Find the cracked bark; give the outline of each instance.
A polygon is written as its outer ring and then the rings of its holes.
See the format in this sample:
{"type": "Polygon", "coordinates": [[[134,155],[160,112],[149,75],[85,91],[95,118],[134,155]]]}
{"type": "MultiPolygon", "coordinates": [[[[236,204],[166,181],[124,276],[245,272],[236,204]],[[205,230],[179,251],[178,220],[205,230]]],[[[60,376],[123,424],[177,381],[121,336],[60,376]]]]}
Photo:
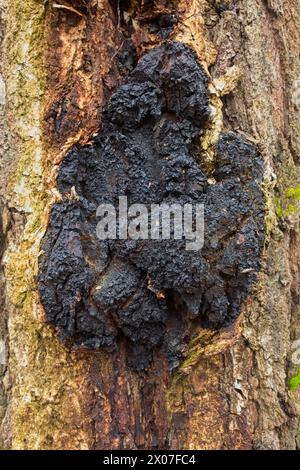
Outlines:
{"type": "Polygon", "coordinates": [[[61,2],[71,8],[57,8],[50,2],[27,0],[1,0],[1,82],[0,93],[1,187],[0,200],[1,216],[0,233],[2,262],[0,275],[1,337],[0,394],[1,446],[15,449],[108,449],[112,448],[267,449],[295,449],[299,443],[299,394],[289,391],[289,380],[298,370],[291,360],[292,343],[300,334],[299,283],[299,211],[288,211],[289,191],[300,184],[299,156],[300,146],[299,112],[292,99],[294,81],[300,79],[299,41],[300,13],[297,1],[278,0],[208,1],[203,0],[139,2],[119,2],[101,0],[61,2]],[[244,305],[242,314],[232,328],[219,331],[200,330],[189,346],[187,357],[175,374],[170,375],[166,359],[161,355],[147,371],[131,372],[126,365],[126,347],[121,343],[118,353],[88,352],[71,352],[61,344],[52,328],[46,325],[37,290],[37,265],[41,239],[46,227],[51,204],[58,198],[55,181],[59,163],[73,143],[86,144],[99,129],[103,108],[111,95],[129,73],[135,59],[133,49],[139,58],[148,48],[161,44],[169,33],[171,39],[190,45],[209,74],[211,83],[211,103],[215,108],[215,119],[200,143],[205,152],[207,169],[214,170],[214,144],[221,130],[238,132],[257,145],[269,169],[265,184],[268,203],[267,223],[268,235],[261,271],[253,293],[244,305]]]}

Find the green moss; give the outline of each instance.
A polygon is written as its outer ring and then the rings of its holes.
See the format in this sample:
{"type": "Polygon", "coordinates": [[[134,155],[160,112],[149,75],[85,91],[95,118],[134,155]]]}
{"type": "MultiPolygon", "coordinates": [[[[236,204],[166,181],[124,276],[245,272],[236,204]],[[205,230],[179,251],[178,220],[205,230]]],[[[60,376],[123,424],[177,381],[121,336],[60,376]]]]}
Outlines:
{"type": "Polygon", "coordinates": [[[281,205],[280,198],[276,196],[274,200],[275,204],[275,208],[276,214],[278,218],[282,218],[283,216],[283,210],[281,205]]]}
{"type": "Polygon", "coordinates": [[[296,201],[300,200],[300,185],[293,188],[289,188],[286,192],[286,196],[287,198],[291,198],[296,201]]]}
{"type": "Polygon", "coordinates": [[[295,376],[290,379],[289,386],[291,391],[295,391],[296,389],[300,387],[300,368],[299,368],[295,376]]]}
{"type": "Polygon", "coordinates": [[[278,218],[285,218],[295,213],[299,210],[300,192],[300,185],[296,186],[287,188],[281,198],[277,197],[275,199],[276,214],[278,218]]]}

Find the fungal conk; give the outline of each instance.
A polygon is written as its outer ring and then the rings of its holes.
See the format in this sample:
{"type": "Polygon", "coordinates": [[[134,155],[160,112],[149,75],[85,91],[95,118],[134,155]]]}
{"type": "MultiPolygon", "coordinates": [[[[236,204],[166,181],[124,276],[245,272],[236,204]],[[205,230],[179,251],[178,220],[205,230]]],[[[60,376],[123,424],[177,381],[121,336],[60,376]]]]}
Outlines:
{"type": "MultiPolygon", "coordinates": [[[[195,141],[209,118],[208,78],[190,48],[178,42],[168,42],[145,53],[127,79],[110,98],[103,117],[102,131],[89,145],[72,147],[61,163],[56,183],[63,199],[52,206],[47,230],[42,242],[42,253],[39,263],[39,293],[48,321],[54,325],[61,339],[74,345],[114,351],[122,337],[127,345],[129,366],[135,370],[146,369],[153,359],[153,353],[161,347],[168,355],[171,367],[178,365],[184,344],[192,327],[220,328],[231,324],[238,316],[260,267],[260,258],[265,238],[264,209],[265,203],[261,185],[263,177],[263,162],[255,147],[233,133],[225,133],[220,136],[216,149],[216,163],[212,185],[201,167],[201,155],[195,141]],[[129,207],[137,203],[150,210],[153,205],[191,205],[204,207],[204,246],[197,250],[187,249],[187,239],[138,239],[134,236],[101,241],[97,235],[99,220],[97,209],[105,204],[118,208],[121,198],[125,198],[129,207]]],[[[123,228],[116,218],[116,233],[123,228]]]]}

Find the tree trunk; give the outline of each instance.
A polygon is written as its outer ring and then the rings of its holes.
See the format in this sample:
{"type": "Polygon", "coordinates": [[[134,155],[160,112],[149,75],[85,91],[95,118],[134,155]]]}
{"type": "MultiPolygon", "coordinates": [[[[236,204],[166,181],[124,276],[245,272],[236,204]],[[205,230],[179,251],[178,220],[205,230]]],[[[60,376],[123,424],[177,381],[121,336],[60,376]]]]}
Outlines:
{"type": "Polygon", "coordinates": [[[298,200],[300,196],[300,138],[298,89],[300,77],[300,9],[298,0],[154,0],[150,1],[84,0],[57,1],[45,0],[0,0],[1,25],[0,104],[0,134],[1,148],[0,171],[0,256],[2,260],[0,275],[0,399],[1,447],[9,449],[295,449],[299,446],[299,374],[296,342],[300,337],[300,241],[298,200]],[[260,270],[254,287],[244,303],[239,318],[229,327],[216,330],[200,328],[196,331],[179,366],[172,372],[162,351],[147,369],[135,373],[127,364],[127,350],[122,341],[115,352],[71,349],[61,342],[52,326],[47,324],[38,291],[38,260],[52,205],[59,198],[56,181],[59,165],[67,152],[75,143],[86,144],[100,130],[103,111],[109,98],[130,72],[134,55],[139,59],[148,49],[161,45],[166,39],[190,45],[209,77],[210,101],[215,113],[199,142],[205,164],[213,174],[215,159],[215,145],[222,131],[233,131],[255,145],[265,161],[264,181],[266,237],[260,270]]]}

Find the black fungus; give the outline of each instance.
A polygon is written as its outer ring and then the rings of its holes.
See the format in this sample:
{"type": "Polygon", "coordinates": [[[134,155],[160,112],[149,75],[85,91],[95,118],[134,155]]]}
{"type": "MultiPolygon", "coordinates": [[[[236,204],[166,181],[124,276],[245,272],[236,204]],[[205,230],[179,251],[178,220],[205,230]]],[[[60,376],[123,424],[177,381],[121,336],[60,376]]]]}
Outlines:
{"type": "Polygon", "coordinates": [[[175,25],[178,23],[178,19],[175,13],[165,13],[160,15],[149,23],[149,30],[151,34],[156,34],[162,39],[166,39],[169,37],[173,30],[175,25]]]}
{"type": "Polygon", "coordinates": [[[181,339],[185,334],[185,327],[196,322],[204,327],[217,328],[227,326],[236,319],[260,268],[260,259],[265,237],[264,212],[265,201],[261,186],[263,175],[263,162],[255,147],[233,133],[221,134],[216,150],[217,158],[213,184],[205,175],[195,149],[195,139],[204,127],[209,117],[208,79],[191,50],[181,43],[168,42],[144,55],[126,81],[111,98],[104,114],[102,132],[87,146],[76,146],[69,151],[60,166],[57,183],[63,199],[52,207],[47,230],[42,242],[42,254],[39,261],[39,291],[48,321],[55,325],[61,339],[74,345],[111,351],[117,347],[120,337],[124,337],[128,347],[128,362],[131,369],[142,370],[151,363],[154,351],[161,346],[168,354],[171,366],[178,365],[183,347],[181,339]],[[110,203],[117,207],[120,195],[128,197],[128,204],[141,203],[150,208],[150,204],[205,204],[205,240],[202,250],[188,252],[185,240],[98,240],[96,233],[97,222],[96,211],[99,204],[110,203]]]}

